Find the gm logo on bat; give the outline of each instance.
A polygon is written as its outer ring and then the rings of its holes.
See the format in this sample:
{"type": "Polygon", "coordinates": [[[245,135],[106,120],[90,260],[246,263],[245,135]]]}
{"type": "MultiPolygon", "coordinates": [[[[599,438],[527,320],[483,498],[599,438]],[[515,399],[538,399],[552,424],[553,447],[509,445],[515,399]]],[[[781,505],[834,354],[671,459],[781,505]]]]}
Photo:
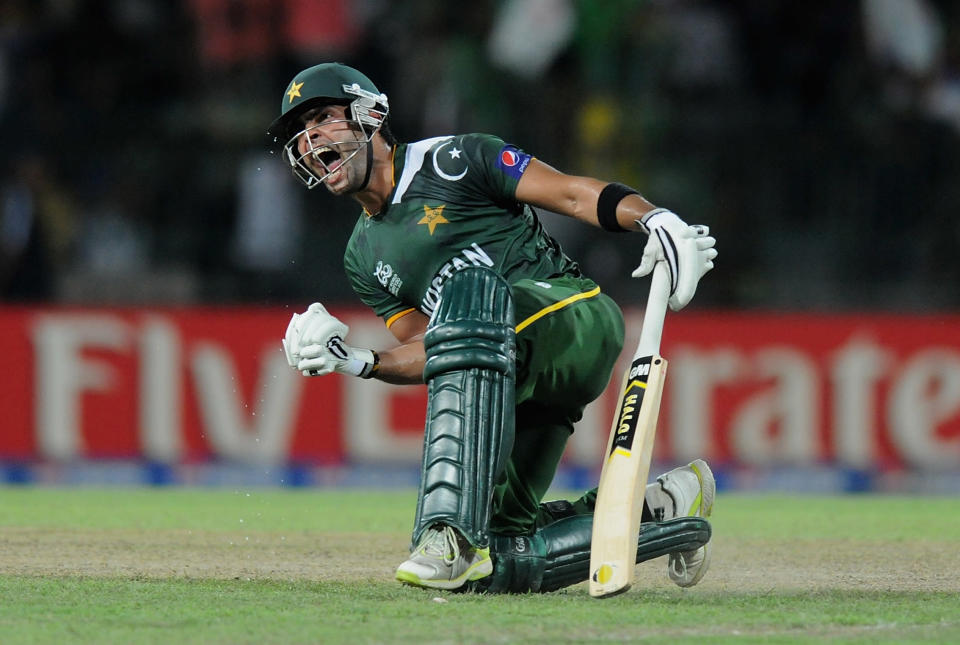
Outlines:
{"type": "Polygon", "coordinates": [[[632,379],[638,376],[649,376],[650,364],[649,359],[643,359],[645,362],[638,364],[635,363],[629,373],[629,378],[632,379]]]}

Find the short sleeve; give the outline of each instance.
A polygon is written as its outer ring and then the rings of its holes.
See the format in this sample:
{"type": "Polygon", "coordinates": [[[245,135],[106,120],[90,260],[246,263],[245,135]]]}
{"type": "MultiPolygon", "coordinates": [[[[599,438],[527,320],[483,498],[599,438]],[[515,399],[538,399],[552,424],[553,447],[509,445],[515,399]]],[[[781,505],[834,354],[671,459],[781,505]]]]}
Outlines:
{"type": "Polygon", "coordinates": [[[478,188],[498,201],[515,200],[516,188],[519,181],[533,157],[516,146],[507,143],[498,137],[486,134],[468,134],[457,137],[471,167],[479,167],[483,170],[470,179],[483,183],[478,188]]]}
{"type": "Polygon", "coordinates": [[[385,319],[409,308],[397,298],[379,287],[373,276],[373,272],[364,270],[364,263],[354,244],[350,244],[344,256],[344,266],[348,279],[353,290],[364,304],[373,310],[376,315],[385,319]]]}

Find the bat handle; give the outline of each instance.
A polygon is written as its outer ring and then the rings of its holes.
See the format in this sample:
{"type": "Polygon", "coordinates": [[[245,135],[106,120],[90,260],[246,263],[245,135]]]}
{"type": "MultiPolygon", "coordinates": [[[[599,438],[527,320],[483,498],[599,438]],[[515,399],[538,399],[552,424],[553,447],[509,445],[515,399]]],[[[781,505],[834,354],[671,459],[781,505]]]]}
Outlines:
{"type": "Polygon", "coordinates": [[[665,315],[669,298],[670,282],[668,271],[663,260],[655,264],[650,289],[641,329],[640,338],[634,358],[659,354],[665,315]]]}

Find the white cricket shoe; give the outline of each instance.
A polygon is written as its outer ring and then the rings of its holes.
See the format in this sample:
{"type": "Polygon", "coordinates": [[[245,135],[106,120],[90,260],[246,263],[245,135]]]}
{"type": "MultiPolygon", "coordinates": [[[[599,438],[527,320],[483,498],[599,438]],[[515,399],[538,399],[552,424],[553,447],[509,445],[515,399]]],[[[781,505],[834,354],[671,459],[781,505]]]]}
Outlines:
{"type": "Polygon", "coordinates": [[[488,548],[476,549],[453,528],[442,524],[436,524],[427,529],[420,542],[414,549],[410,558],[399,566],[396,573],[396,579],[406,584],[423,587],[443,589],[456,589],[471,581],[486,577],[494,571],[488,548]]]}
{"type": "MultiPolygon", "coordinates": [[[[657,483],[648,486],[645,497],[650,508],[658,520],[669,519],[686,516],[709,517],[712,513],[716,492],[715,480],[711,470],[705,461],[698,459],[685,466],[674,469],[657,478],[657,483]]],[[[668,557],[668,574],[671,580],[680,587],[689,587],[697,584],[703,577],[709,568],[712,551],[711,542],[693,551],[672,553],[668,557]]]]}

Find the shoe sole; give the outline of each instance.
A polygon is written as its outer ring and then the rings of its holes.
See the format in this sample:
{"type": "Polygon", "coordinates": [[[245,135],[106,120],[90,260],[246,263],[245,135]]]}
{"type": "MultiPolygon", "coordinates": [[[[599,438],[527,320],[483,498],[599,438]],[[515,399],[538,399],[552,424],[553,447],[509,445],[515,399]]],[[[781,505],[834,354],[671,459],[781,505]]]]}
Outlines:
{"type": "MultiPolygon", "coordinates": [[[[689,467],[696,473],[701,489],[701,497],[698,511],[695,515],[706,518],[711,516],[715,499],[716,491],[715,478],[708,464],[700,458],[690,463],[689,467]]],[[[678,581],[671,576],[671,580],[680,587],[685,588],[694,586],[704,577],[710,566],[712,555],[712,544],[708,543],[701,547],[704,551],[703,559],[696,574],[690,581],[684,582],[678,581]]],[[[676,557],[681,557],[680,553],[670,555],[671,560],[676,557]]],[[[668,571],[673,571],[672,564],[668,566],[668,571]]]]}
{"type": "Polygon", "coordinates": [[[697,475],[701,490],[701,496],[699,512],[695,514],[700,517],[710,517],[712,513],[716,492],[715,478],[708,464],[701,459],[697,459],[688,465],[697,475]]]}
{"type": "MultiPolygon", "coordinates": [[[[686,588],[694,586],[702,580],[710,567],[712,555],[712,544],[709,543],[701,547],[704,551],[703,559],[695,576],[688,581],[677,580],[670,575],[670,580],[682,588],[686,588]]],[[[682,557],[680,553],[670,554],[671,561],[676,557],[682,557]]],[[[668,571],[672,571],[672,564],[668,567],[668,571]]]]}
{"type": "Polygon", "coordinates": [[[413,573],[407,571],[397,570],[395,578],[402,583],[416,587],[450,590],[457,589],[470,581],[481,579],[492,574],[493,570],[492,560],[488,557],[474,564],[458,577],[450,580],[425,580],[413,573]]]}

